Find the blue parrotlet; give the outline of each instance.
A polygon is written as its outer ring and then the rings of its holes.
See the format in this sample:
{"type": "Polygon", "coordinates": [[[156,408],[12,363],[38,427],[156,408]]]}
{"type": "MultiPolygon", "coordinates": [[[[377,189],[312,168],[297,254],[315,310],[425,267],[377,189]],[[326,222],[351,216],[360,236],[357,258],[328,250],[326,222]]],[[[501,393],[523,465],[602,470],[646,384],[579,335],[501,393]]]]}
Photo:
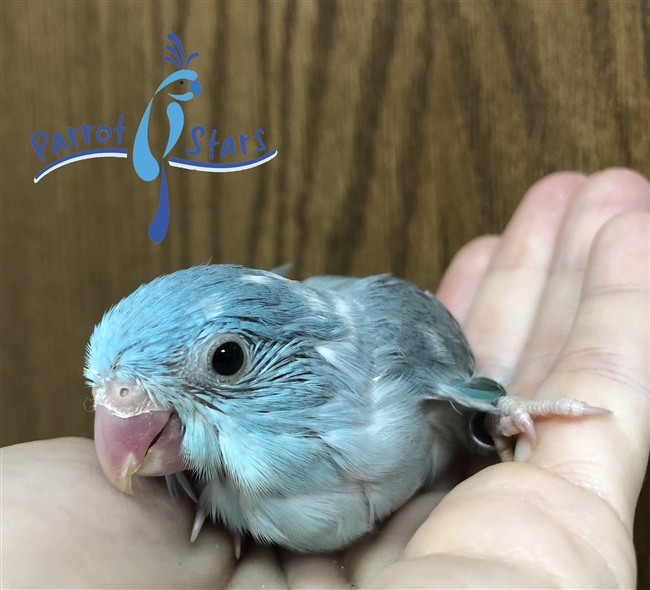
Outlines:
{"type": "Polygon", "coordinates": [[[509,458],[508,438],[523,431],[535,442],[535,417],[595,415],[606,412],[575,400],[529,401],[509,396],[499,383],[477,374],[473,354],[457,322],[433,295],[406,281],[385,274],[361,279],[320,275],[300,283],[273,273],[231,265],[203,265],[165,275],[145,284],[108,311],[94,331],[87,348],[85,375],[94,394],[96,448],[104,473],[117,488],[131,494],[131,476],[166,476],[171,490],[183,490],[197,502],[197,513],[191,539],[196,538],[206,516],[221,522],[239,538],[245,536],[300,552],[339,550],[364,534],[445,472],[459,447],[488,449],[493,442],[480,431],[484,421],[503,458],[509,458]]]}

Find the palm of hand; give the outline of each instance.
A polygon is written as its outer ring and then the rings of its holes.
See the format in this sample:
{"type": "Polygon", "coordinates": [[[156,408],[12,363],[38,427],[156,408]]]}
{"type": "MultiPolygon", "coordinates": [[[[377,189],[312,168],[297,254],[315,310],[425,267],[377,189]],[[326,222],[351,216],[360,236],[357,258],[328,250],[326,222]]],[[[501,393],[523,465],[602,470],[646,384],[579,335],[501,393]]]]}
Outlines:
{"type": "Polygon", "coordinates": [[[90,443],[68,440],[25,444],[4,455],[5,502],[13,508],[2,535],[12,535],[13,557],[5,555],[5,563],[19,563],[21,547],[49,555],[49,570],[36,583],[101,587],[342,587],[350,585],[375,587],[633,587],[635,570],[631,533],[634,511],[648,455],[648,183],[627,171],[609,171],[589,178],[566,174],[551,176],[532,188],[502,237],[479,238],[461,251],[443,279],[438,296],[462,323],[482,371],[489,376],[514,375],[508,390],[523,397],[573,397],[614,411],[614,417],[569,422],[557,419],[537,423],[539,445],[531,451],[525,440],[518,441],[515,463],[492,465],[470,477],[448,492],[430,492],[412,500],[385,523],[381,531],[339,554],[300,555],[249,543],[241,561],[235,562],[230,535],[219,527],[206,527],[195,544],[190,546],[191,506],[172,504],[160,482],[138,478],[134,497],[123,496],[105,482],[90,443]],[[42,511],[55,516],[50,537],[40,522],[36,542],[24,517],[42,511]],[[48,483],[48,491],[31,485],[25,495],[24,480],[35,475],[48,483]],[[86,557],[86,563],[69,569],[71,557],[86,557]]]}

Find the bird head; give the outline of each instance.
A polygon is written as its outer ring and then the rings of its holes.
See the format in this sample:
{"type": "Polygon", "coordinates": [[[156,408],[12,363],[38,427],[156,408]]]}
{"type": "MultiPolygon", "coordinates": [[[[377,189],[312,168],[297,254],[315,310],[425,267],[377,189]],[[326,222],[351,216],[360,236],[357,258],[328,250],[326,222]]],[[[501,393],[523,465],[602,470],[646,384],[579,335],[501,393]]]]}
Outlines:
{"type": "Polygon", "coordinates": [[[199,96],[202,88],[201,84],[197,79],[197,73],[191,70],[182,69],[169,75],[160,85],[156,91],[156,94],[162,90],[175,83],[179,83],[175,87],[183,86],[185,82],[189,82],[187,86],[188,91],[180,94],[176,92],[168,92],[168,95],[173,98],[180,101],[188,101],[199,96]]]}
{"type": "MultiPolygon", "coordinates": [[[[341,345],[344,352],[357,335],[332,295],[273,274],[232,265],[203,265],[165,275],[141,287],[108,311],[94,330],[87,348],[85,376],[92,389],[96,413],[95,424],[96,449],[104,472],[118,489],[131,493],[131,475],[165,475],[188,469],[200,478],[211,479],[225,472],[245,482],[256,478],[249,472],[267,452],[269,463],[282,452],[288,436],[303,439],[315,435],[323,420],[323,406],[331,408],[327,426],[345,418],[332,394],[345,389],[347,377],[331,363],[333,346],[341,345]]],[[[352,368],[357,361],[352,354],[339,356],[352,368]]]]}
{"type": "Polygon", "coordinates": [[[163,57],[163,60],[173,63],[178,70],[170,75],[161,83],[156,91],[156,94],[174,83],[178,83],[177,86],[181,86],[188,81],[188,91],[180,93],[177,92],[167,93],[173,98],[180,101],[187,101],[199,96],[202,88],[200,83],[197,79],[197,74],[194,70],[189,70],[188,66],[193,59],[200,55],[196,52],[193,53],[186,58],[182,44],[178,36],[170,34],[166,37],[173,43],[165,47],[171,54],[163,57]]]}

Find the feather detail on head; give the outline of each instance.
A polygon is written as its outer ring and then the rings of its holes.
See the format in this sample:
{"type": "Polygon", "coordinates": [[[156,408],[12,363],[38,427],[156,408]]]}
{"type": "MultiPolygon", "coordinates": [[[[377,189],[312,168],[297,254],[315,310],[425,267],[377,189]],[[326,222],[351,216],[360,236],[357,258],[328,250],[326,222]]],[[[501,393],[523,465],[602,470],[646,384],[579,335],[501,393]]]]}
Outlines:
{"type": "Polygon", "coordinates": [[[199,53],[195,52],[191,54],[185,59],[184,49],[181,41],[177,35],[171,33],[166,37],[175,45],[166,45],[166,49],[171,53],[171,56],[164,56],[163,60],[174,64],[178,70],[187,69],[188,66],[193,59],[199,56],[199,53]]]}

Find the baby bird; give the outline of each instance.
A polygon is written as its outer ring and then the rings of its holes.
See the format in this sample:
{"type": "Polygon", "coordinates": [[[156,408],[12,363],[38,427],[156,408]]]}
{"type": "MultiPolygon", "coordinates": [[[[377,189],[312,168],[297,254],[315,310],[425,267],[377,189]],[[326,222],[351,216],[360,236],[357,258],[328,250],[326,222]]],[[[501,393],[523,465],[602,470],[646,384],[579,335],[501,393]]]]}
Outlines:
{"type": "Polygon", "coordinates": [[[456,321],[434,296],[406,281],[385,274],[361,279],[324,276],[297,282],[272,273],[233,265],[202,265],[162,276],[143,286],[108,311],[89,339],[84,375],[92,389],[96,413],[95,442],[102,469],[117,488],[131,494],[131,476],[166,475],[171,489],[183,489],[198,503],[193,540],[207,515],[236,533],[301,552],[335,551],[351,543],[401,506],[421,488],[442,475],[459,447],[488,449],[492,442],[480,430],[486,413],[496,443],[522,431],[534,439],[533,417],[544,415],[593,415],[605,412],[574,400],[536,402],[507,397],[499,383],[477,375],[472,352],[456,321]]]}

